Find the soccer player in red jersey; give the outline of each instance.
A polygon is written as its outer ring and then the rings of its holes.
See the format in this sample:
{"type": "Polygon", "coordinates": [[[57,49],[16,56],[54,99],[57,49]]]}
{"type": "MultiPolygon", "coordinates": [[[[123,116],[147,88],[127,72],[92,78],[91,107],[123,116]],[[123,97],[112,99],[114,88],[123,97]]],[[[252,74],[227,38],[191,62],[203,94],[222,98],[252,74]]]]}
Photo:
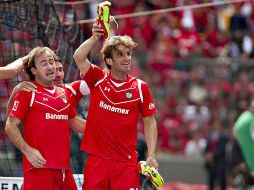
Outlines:
{"type": "Polygon", "coordinates": [[[138,190],[140,178],[137,168],[137,160],[138,156],[136,151],[137,135],[137,125],[139,114],[143,117],[145,134],[148,151],[147,163],[158,169],[158,164],[155,158],[155,152],[157,140],[157,128],[154,116],[156,109],[147,83],[128,74],[131,67],[131,61],[132,51],[136,44],[130,36],[114,36],[106,40],[101,51],[108,70],[104,70],[90,63],[87,56],[90,51],[103,34],[103,30],[98,24],[94,23],[91,37],[81,44],[74,54],[74,58],[83,78],[90,89],[90,100],[87,119],[86,128],[82,142],[81,149],[89,153],[85,168],[83,190],[91,190],[89,189],[103,190],[107,189],[114,190],[138,190]]]}
{"type": "Polygon", "coordinates": [[[25,69],[30,78],[36,86],[37,92],[27,92],[21,91],[17,93],[8,118],[6,124],[6,131],[13,144],[19,148],[24,155],[23,160],[23,171],[24,175],[23,190],[43,190],[47,189],[62,190],[78,190],[70,168],[70,125],[76,132],[83,132],[85,124],[76,119],[76,112],[73,106],[70,105],[69,97],[64,89],[54,85],[56,70],[54,57],[55,53],[46,47],[36,47],[29,54],[29,61],[25,65],[25,69]],[[22,122],[23,126],[23,137],[17,126],[22,122]]]}
{"type": "MultiPolygon", "coordinates": [[[[85,81],[81,80],[75,81],[69,84],[64,84],[64,72],[62,63],[60,58],[56,55],[54,56],[56,71],[54,82],[55,85],[59,87],[65,88],[68,95],[70,97],[71,105],[76,108],[81,98],[90,93],[89,89],[85,81]]],[[[12,104],[14,100],[13,100],[17,92],[22,91],[32,92],[36,92],[36,90],[37,86],[32,82],[28,81],[23,81],[14,88],[7,105],[7,116],[9,112],[9,108],[12,104]]]]}

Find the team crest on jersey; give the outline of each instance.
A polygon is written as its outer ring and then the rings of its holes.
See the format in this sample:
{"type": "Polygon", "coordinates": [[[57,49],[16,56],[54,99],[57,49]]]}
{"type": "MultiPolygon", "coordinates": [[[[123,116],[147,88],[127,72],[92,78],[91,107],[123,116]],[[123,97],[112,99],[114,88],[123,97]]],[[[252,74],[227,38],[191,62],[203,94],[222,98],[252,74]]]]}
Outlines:
{"type": "Polygon", "coordinates": [[[67,101],[66,97],[62,95],[62,97],[61,97],[64,103],[67,103],[67,101]]]}
{"type": "Polygon", "coordinates": [[[132,93],[130,92],[126,92],[126,97],[127,99],[131,99],[132,97],[132,93]]]}
{"type": "Polygon", "coordinates": [[[17,110],[19,103],[20,102],[16,100],[16,102],[15,100],[13,106],[12,110],[15,111],[17,110]]]}

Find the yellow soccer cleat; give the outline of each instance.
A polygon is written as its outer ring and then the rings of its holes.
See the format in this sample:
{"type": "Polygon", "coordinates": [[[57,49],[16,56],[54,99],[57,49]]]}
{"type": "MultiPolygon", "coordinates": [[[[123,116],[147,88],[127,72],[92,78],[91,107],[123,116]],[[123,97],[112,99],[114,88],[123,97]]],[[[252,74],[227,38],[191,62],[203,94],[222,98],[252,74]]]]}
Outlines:
{"type": "Polygon", "coordinates": [[[146,176],[147,176],[148,179],[152,182],[155,187],[161,187],[164,183],[164,181],[162,177],[159,173],[154,167],[149,165],[144,161],[140,161],[139,163],[138,161],[138,169],[140,173],[146,176]]]}
{"type": "Polygon", "coordinates": [[[100,3],[97,8],[97,15],[98,13],[97,23],[101,25],[104,30],[104,36],[105,38],[109,38],[110,36],[110,21],[114,21],[116,22],[113,16],[110,15],[110,10],[111,2],[107,1],[100,3]]]}

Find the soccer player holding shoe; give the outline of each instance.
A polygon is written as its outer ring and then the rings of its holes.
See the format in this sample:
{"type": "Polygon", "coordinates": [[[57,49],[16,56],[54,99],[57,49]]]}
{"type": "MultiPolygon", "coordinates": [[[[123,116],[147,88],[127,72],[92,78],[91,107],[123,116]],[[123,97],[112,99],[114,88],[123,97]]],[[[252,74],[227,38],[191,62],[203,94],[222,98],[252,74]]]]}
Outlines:
{"type": "Polygon", "coordinates": [[[148,148],[148,154],[147,163],[158,169],[158,164],[155,158],[155,152],[157,140],[157,128],[154,116],[156,110],[147,83],[133,77],[128,74],[131,67],[131,61],[132,51],[136,44],[130,36],[114,36],[106,40],[101,52],[107,67],[106,71],[90,63],[86,56],[103,35],[103,30],[98,24],[94,23],[91,37],[81,44],[74,54],[74,58],[83,78],[90,89],[90,100],[87,119],[86,128],[82,142],[81,149],[89,153],[85,168],[83,190],[92,190],[90,189],[103,190],[122,190],[139,189],[139,183],[140,177],[137,168],[137,160],[138,156],[136,151],[137,135],[137,125],[139,114],[143,117],[145,131],[145,135],[148,148]]]}
{"type": "Polygon", "coordinates": [[[75,126],[75,130],[83,133],[85,125],[80,123],[76,118],[76,112],[73,106],[71,106],[69,98],[64,89],[54,85],[54,81],[56,73],[54,54],[48,47],[36,47],[29,54],[29,60],[25,65],[25,70],[37,88],[37,92],[18,92],[16,96],[8,118],[6,124],[6,131],[13,144],[19,148],[24,155],[23,160],[23,171],[24,175],[23,190],[43,190],[47,189],[62,190],[78,190],[70,168],[70,126],[75,126]],[[17,126],[22,122],[23,126],[23,137],[17,126]]]}

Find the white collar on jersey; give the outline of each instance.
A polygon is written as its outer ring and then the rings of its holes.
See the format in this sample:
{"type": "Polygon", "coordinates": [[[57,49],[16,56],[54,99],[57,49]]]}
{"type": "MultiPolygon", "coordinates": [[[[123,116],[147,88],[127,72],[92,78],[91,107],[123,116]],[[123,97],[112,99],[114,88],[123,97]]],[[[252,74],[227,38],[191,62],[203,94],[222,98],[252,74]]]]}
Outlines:
{"type": "Polygon", "coordinates": [[[45,88],[44,89],[50,93],[53,94],[55,93],[55,86],[54,89],[50,90],[45,88]]]}
{"type": "Polygon", "coordinates": [[[117,83],[115,82],[110,79],[111,82],[117,87],[119,87],[125,84],[127,82],[117,83]]]}

